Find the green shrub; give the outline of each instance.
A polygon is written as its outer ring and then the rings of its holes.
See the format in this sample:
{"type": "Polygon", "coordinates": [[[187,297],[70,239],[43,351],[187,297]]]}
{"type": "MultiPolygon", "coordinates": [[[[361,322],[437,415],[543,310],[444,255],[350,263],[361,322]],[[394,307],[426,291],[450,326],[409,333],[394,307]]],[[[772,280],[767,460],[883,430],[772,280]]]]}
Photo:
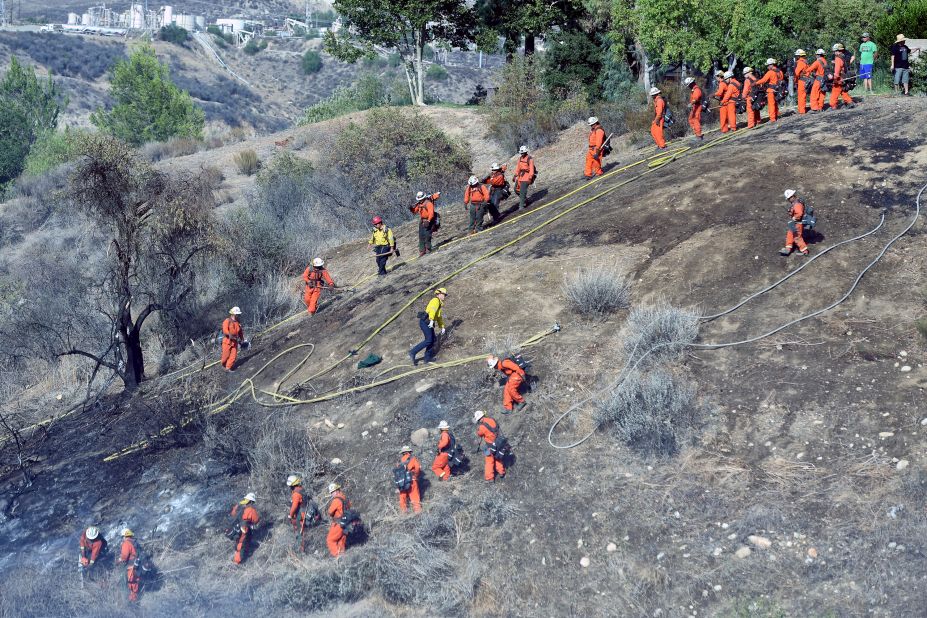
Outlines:
{"type": "Polygon", "coordinates": [[[267,41],[263,39],[259,40],[251,37],[246,44],[243,49],[244,53],[248,55],[255,55],[261,51],[265,50],[268,45],[267,41]]]}
{"type": "Polygon", "coordinates": [[[600,94],[599,78],[602,68],[600,47],[589,34],[579,31],[567,31],[551,35],[544,59],[543,82],[547,91],[556,97],[564,96],[583,89],[590,99],[597,99],[600,94]]]}
{"type": "Polygon", "coordinates": [[[159,35],[161,40],[178,45],[183,45],[189,40],[189,34],[187,30],[173,23],[161,28],[159,35]]]}
{"type": "Polygon", "coordinates": [[[915,321],[915,326],[918,332],[927,340],[927,316],[923,316],[915,321]]]}
{"type": "Polygon", "coordinates": [[[240,173],[247,176],[250,176],[257,172],[260,167],[260,161],[255,151],[251,149],[247,149],[236,153],[233,158],[236,165],[240,173]]]}
{"type": "Polygon", "coordinates": [[[428,79],[439,81],[446,81],[448,78],[448,73],[446,69],[442,66],[437,64],[431,64],[426,71],[426,75],[428,79]]]}
{"type": "Polygon", "coordinates": [[[30,176],[38,176],[67,162],[74,158],[76,143],[85,132],[78,130],[67,129],[63,131],[45,131],[39,135],[26,158],[23,173],[30,176]]]}
{"type": "Polygon", "coordinates": [[[301,66],[303,73],[308,75],[318,73],[322,68],[323,64],[321,55],[318,51],[312,50],[308,50],[302,57],[301,62],[301,66]]]}
{"type": "MultiPolygon", "coordinates": [[[[360,77],[355,84],[348,88],[338,88],[327,98],[307,108],[298,122],[299,125],[311,124],[351,113],[385,105],[389,102],[391,95],[387,93],[381,79],[375,75],[368,73],[360,77]]],[[[406,91],[404,101],[410,98],[406,91]]]]}

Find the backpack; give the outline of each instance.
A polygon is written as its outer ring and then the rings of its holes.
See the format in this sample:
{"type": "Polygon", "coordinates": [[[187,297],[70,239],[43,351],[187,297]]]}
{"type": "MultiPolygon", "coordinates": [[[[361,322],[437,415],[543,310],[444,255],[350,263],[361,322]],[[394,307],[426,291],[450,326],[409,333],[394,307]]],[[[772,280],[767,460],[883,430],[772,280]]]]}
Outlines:
{"type": "Polygon", "coordinates": [[[528,182],[530,184],[528,185],[534,184],[538,176],[539,172],[538,167],[536,161],[534,164],[534,171],[528,182]]]}
{"type": "Polygon", "coordinates": [[[743,113],[747,111],[747,101],[742,97],[738,97],[735,101],[735,108],[737,113],[743,113]]]}
{"type": "Polygon", "coordinates": [[[663,115],[664,125],[668,127],[673,125],[675,121],[666,98],[662,97],[664,104],[664,113],[663,115]]]}
{"type": "Polygon", "coordinates": [[[393,481],[397,490],[402,491],[407,491],[411,489],[413,481],[413,474],[408,468],[406,462],[401,461],[393,470],[393,481]]]}
{"type": "Polygon", "coordinates": [[[137,556],[132,564],[136,569],[137,576],[141,577],[143,573],[152,570],[153,566],[150,553],[143,549],[134,538],[129,540],[134,548],[137,556]]]}
{"type": "Polygon", "coordinates": [[[788,96],[788,83],[782,79],[776,84],[774,91],[775,99],[777,103],[785,100],[788,96]]]}
{"type": "Polygon", "coordinates": [[[511,190],[510,185],[507,180],[504,185],[499,190],[501,194],[501,200],[504,200],[511,196],[511,190]]]}
{"type": "Polygon", "coordinates": [[[515,363],[518,367],[527,372],[531,364],[529,360],[525,358],[520,354],[514,354],[506,357],[505,360],[509,360],[515,363]]]}
{"type": "Polygon", "coordinates": [[[344,509],[343,515],[336,520],[336,522],[343,530],[347,536],[351,536],[358,532],[362,526],[362,522],[358,511],[351,509],[344,509]]]}
{"type": "Polygon", "coordinates": [[[805,204],[804,214],[801,222],[804,229],[812,230],[816,224],[816,219],[813,206],[805,204]]]}
{"type": "Polygon", "coordinates": [[[500,458],[504,457],[510,453],[510,446],[506,437],[502,435],[501,431],[498,425],[494,428],[484,421],[480,422],[485,428],[494,433],[496,437],[494,442],[487,444],[488,449],[493,456],[500,458]]]}
{"type": "Polygon", "coordinates": [[[440,452],[444,453],[448,455],[448,464],[453,469],[463,464],[463,450],[457,442],[454,436],[449,431],[448,434],[450,442],[446,449],[440,452]]]}
{"type": "Polygon", "coordinates": [[[440,214],[436,208],[434,212],[434,217],[432,221],[431,228],[432,233],[439,231],[441,226],[441,218],[440,214]]]}

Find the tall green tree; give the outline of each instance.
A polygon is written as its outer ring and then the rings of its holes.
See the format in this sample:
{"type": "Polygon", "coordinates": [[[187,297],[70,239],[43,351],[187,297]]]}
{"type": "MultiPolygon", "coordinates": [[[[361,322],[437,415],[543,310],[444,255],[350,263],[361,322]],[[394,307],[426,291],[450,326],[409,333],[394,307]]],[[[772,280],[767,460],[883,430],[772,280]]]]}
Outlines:
{"type": "Polygon", "coordinates": [[[338,34],[328,33],[325,40],[325,49],[335,57],[351,63],[384,49],[396,51],[402,59],[412,102],[417,105],[425,105],[424,86],[425,75],[424,50],[426,45],[440,45],[463,46],[477,34],[474,14],[463,0],[335,0],[334,7],[344,20],[344,26],[338,34]]]}
{"type": "Polygon", "coordinates": [[[8,70],[0,81],[0,185],[16,178],[21,173],[30,149],[39,136],[56,128],[59,114],[67,104],[67,97],[62,94],[49,75],[46,80],[40,80],[36,75],[34,69],[25,67],[13,56],[8,70]]]}
{"type": "Polygon", "coordinates": [[[99,109],[91,115],[91,122],[102,130],[135,146],[150,141],[163,141],[172,137],[200,138],[205,121],[205,114],[193,101],[189,94],[177,87],[170,79],[168,66],[158,60],[152,47],[144,46],[135,50],[128,59],[120,61],[114,66],[111,76],[111,95],[116,104],[109,110],[99,109]]]}
{"type": "Polygon", "coordinates": [[[515,52],[523,38],[525,56],[535,53],[536,38],[544,35],[556,27],[576,26],[579,20],[588,15],[581,0],[523,0],[514,3],[501,0],[477,0],[474,7],[480,19],[481,27],[505,38],[505,52],[510,56],[515,52]]]}

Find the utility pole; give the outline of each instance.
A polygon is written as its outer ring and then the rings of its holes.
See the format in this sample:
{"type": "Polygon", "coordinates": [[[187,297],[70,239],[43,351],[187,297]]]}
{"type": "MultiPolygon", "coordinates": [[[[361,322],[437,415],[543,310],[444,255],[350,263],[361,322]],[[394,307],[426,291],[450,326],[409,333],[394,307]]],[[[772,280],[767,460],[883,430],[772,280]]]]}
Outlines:
{"type": "Polygon", "coordinates": [[[0,0],[0,28],[6,25],[5,3],[4,0],[0,0]]]}

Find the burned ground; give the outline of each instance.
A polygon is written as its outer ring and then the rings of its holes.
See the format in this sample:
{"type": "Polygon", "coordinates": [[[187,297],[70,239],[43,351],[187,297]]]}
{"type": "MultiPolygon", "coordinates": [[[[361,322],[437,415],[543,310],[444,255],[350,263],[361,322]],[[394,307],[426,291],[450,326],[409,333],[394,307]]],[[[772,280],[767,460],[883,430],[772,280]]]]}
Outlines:
{"type": "MultiPolygon", "coordinates": [[[[908,224],[927,164],[927,110],[916,101],[866,99],[857,109],[784,119],[659,168],[589,204],[447,281],[449,332],[440,360],[484,354],[488,340],[507,336],[520,342],[560,321],[564,329],[525,350],[537,377],[527,413],[498,417],[517,457],[503,483],[485,485],[469,415],[477,408],[497,413],[502,392],[482,363],[441,368],[325,403],[266,409],[246,395],[221,415],[258,421],[281,414],[304,429],[326,464],[307,484],[314,495],[337,477],[369,523],[369,536],[327,577],[322,529],[311,532],[312,556],[299,560],[286,555],[285,488],[257,503],[271,525],[249,564],[233,569],[230,544],[215,532],[218,515],[250,487],[247,473],[229,477],[211,459],[191,426],[188,447],[167,439],[146,450],[103,464],[102,457],[160,428],[173,413],[151,403],[171,388],[179,393],[230,392],[275,356],[300,343],[316,344],[309,361],[281,386],[282,393],[346,354],[415,295],[464,265],[597,192],[646,170],[639,165],[498,230],[450,244],[330,302],[313,318],[300,317],[256,340],[247,362],[232,376],[210,369],[180,382],[153,378],[136,400],[114,401],[56,423],[35,442],[34,484],[16,491],[18,476],[4,489],[3,569],[14,578],[19,568],[60,570],[69,579],[77,529],[98,520],[109,537],[126,520],[155,549],[161,570],[194,566],[142,598],[142,609],[150,615],[320,611],[342,615],[632,615],[844,615],[915,616],[927,603],[922,565],[927,553],[925,499],[925,342],[914,327],[927,299],[927,243],[920,223],[893,247],[840,308],[753,344],[717,350],[689,350],[668,365],[693,380],[705,414],[698,431],[675,456],[644,456],[603,430],[573,450],[554,450],[547,443],[548,427],[570,404],[614,380],[625,361],[625,312],[597,322],[572,315],[560,291],[564,275],[590,263],[609,264],[633,275],[632,306],[658,299],[709,314],[732,305],[796,267],[800,257],[780,258],[786,216],[782,190],[793,186],[815,206],[820,224],[813,252],[873,228],[886,208],[886,226],[871,237],[831,252],[787,282],[729,315],[701,325],[699,343],[732,341],[753,336],[837,300],[888,240],[908,224]],[[425,487],[426,509],[454,528],[430,533],[416,519],[399,517],[389,477],[398,449],[420,427],[432,428],[446,418],[471,456],[471,470],[463,477],[425,487]],[[415,595],[369,564],[388,564],[399,555],[420,569],[447,560],[440,577],[456,583],[445,596],[424,584],[415,595]],[[286,590],[306,591],[302,605],[293,605],[286,590]],[[328,604],[308,595],[315,589],[332,591],[328,604]],[[363,590],[352,587],[352,572],[370,580],[363,590]]],[[[346,362],[303,386],[301,397],[368,383],[385,371],[408,364],[408,348],[420,338],[416,317],[427,293],[346,362]],[[384,357],[379,366],[358,371],[354,365],[370,351],[384,357]]],[[[542,205],[578,185],[577,156],[544,160],[556,148],[536,154],[544,169],[542,205]]],[[[326,256],[339,282],[362,281],[373,269],[364,245],[355,242],[326,256]]],[[[273,390],[308,350],[300,348],[278,359],[254,380],[259,388],[273,390]]],[[[592,406],[559,426],[554,442],[567,442],[592,429],[592,406]]],[[[458,205],[447,205],[440,240],[460,235],[464,215],[458,205]]],[[[414,253],[415,228],[397,229],[405,259],[414,253]]],[[[415,450],[426,470],[432,462],[430,441],[415,450]]],[[[96,590],[71,590],[75,599],[99,599],[96,590]]]]}

